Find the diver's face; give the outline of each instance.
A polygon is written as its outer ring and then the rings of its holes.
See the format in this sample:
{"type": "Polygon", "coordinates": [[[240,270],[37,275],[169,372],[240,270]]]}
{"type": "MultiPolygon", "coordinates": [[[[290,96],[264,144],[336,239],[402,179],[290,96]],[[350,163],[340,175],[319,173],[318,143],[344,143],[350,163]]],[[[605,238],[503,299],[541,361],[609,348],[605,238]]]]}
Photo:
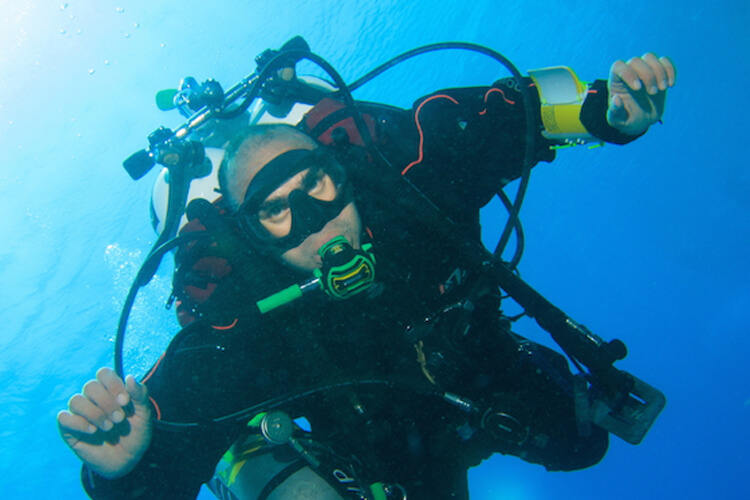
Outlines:
{"type": "Polygon", "coordinates": [[[241,169],[235,183],[229,184],[230,194],[235,199],[246,199],[238,210],[238,216],[246,232],[259,245],[280,245],[278,257],[286,264],[299,271],[310,272],[321,267],[322,261],[317,252],[325,243],[338,236],[343,236],[355,249],[360,247],[361,220],[354,203],[345,201],[351,199],[350,188],[342,175],[343,170],[325,159],[318,161],[304,156],[301,163],[293,159],[287,164],[281,156],[292,154],[301,148],[283,144],[279,146],[275,144],[271,151],[267,149],[256,153],[255,158],[260,158],[262,167],[241,169]],[[303,168],[285,179],[284,170],[290,166],[294,171],[299,164],[303,168]]]}
{"type": "MultiPolygon", "coordinates": [[[[265,199],[258,212],[259,221],[270,234],[278,238],[288,235],[291,230],[294,214],[289,205],[289,195],[296,190],[305,191],[310,197],[323,201],[332,201],[340,194],[332,178],[319,170],[306,169],[291,178],[274,191],[265,199]]],[[[351,202],[345,206],[337,216],[326,223],[322,229],[304,239],[301,244],[283,253],[280,258],[288,265],[298,270],[309,272],[321,267],[322,261],[317,251],[326,243],[337,236],[343,236],[357,250],[360,246],[361,221],[355,205],[351,202]]]]}

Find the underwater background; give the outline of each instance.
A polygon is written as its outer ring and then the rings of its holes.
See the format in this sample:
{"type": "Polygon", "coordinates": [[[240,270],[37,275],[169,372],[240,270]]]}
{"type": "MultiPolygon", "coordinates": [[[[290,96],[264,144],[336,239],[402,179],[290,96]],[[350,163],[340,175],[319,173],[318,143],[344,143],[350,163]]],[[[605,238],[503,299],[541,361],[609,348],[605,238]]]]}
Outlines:
{"type": "MultiPolygon", "coordinates": [[[[176,86],[183,76],[218,79],[226,89],[254,70],[254,56],[300,34],[350,82],[393,56],[422,44],[452,40],[481,43],[506,55],[521,71],[558,64],[570,65],[582,79],[606,78],[612,62],[652,51],[672,57],[678,69],[677,85],[669,94],[663,122],[630,146],[561,150],[555,163],[536,167],[521,214],[527,247],[520,268],[524,279],[572,317],[607,339],[624,339],[631,354],[617,365],[665,392],[668,405],[641,445],[635,447],[613,437],[608,455],[598,466],[574,473],[551,473],[513,457],[495,456],[470,472],[472,500],[750,498],[747,473],[750,468],[750,321],[750,171],[747,165],[750,5],[746,0],[627,1],[389,0],[146,1],[74,0],[68,1],[0,0],[0,235],[0,497],[10,499],[84,499],[79,482],[79,462],[58,437],[55,415],[100,365],[110,365],[118,313],[130,283],[155,237],[149,221],[148,203],[156,169],[140,182],[132,182],[120,165],[125,158],[147,145],[146,136],[160,125],[175,127],[183,122],[176,112],[165,114],[154,106],[155,91],[176,86]]],[[[452,50],[409,61],[360,89],[354,97],[406,106],[425,92],[448,86],[484,84],[509,74],[495,60],[452,50]]],[[[129,325],[125,356],[127,370],[142,374],[176,331],[173,313],[163,307],[170,290],[170,266],[166,261],[150,286],[139,295],[129,325]]],[[[486,244],[493,248],[505,218],[495,203],[483,212],[486,244]]],[[[544,332],[527,320],[516,326],[518,333],[549,343],[544,332]]]]}

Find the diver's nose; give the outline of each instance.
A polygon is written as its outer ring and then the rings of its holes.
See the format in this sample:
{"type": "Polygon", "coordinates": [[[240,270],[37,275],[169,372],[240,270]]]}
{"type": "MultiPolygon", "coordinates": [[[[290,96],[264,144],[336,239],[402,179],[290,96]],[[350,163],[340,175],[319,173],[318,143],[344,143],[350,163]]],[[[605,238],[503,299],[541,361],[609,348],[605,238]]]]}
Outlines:
{"type": "Polygon", "coordinates": [[[289,204],[292,209],[292,224],[293,228],[301,226],[304,237],[319,232],[326,224],[329,221],[322,207],[315,203],[311,197],[304,191],[297,189],[289,193],[289,204]]]}

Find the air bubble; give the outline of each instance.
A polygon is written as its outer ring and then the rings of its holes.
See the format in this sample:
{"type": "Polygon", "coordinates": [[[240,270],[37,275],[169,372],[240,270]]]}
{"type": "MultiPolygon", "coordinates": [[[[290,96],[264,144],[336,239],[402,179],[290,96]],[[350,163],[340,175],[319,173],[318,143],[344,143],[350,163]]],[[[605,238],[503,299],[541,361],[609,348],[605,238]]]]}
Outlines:
{"type": "Polygon", "coordinates": [[[140,27],[139,23],[135,22],[133,26],[134,26],[134,28],[138,29],[140,27]]]}
{"type": "Polygon", "coordinates": [[[122,13],[124,12],[124,8],[122,7],[116,7],[117,14],[118,13],[122,13]]]}
{"type": "Polygon", "coordinates": [[[96,70],[92,68],[93,69],[89,69],[88,73],[90,74],[88,75],[92,75],[94,74],[96,70]]]}
{"type": "Polygon", "coordinates": [[[60,10],[65,10],[70,5],[67,3],[65,3],[60,5],[60,10]]]}

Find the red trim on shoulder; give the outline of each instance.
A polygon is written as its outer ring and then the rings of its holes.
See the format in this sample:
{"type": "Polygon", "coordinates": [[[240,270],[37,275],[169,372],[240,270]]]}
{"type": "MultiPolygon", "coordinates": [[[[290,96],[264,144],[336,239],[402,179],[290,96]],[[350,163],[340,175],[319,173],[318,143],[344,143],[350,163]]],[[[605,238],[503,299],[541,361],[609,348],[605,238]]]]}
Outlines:
{"type": "Polygon", "coordinates": [[[484,102],[486,103],[490,94],[494,92],[499,92],[502,96],[504,101],[509,104],[514,105],[516,104],[516,102],[509,99],[507,97],[502,89],[496,88],[490,88],[485,94],[484,98],[484,102]]]}
{"type": "Polygon", "coordinates": [[[405,175],[412,167],[420,163],[423,159],[424,135],[419,119],[419,115],[424,105],[432,100],[441,98],[448,99],[458,106],[459,102],[449,95],[439,94],[438,95],[434,95],[424,100],[417,108],[415,115],[415,121],[419,134],[420,139],[419,142],[418,158],[409,164],[402,170],[401,175],[405,175]]]}
{"type": "MultiPolygon", "coordinates": [[[[507,98],[503,90],[498,88],[491,88],[484,94],[484,102],[486,106],[488,99],[491,93],[498,92],[502,95],[503,100],[507,103],[511,105],[515,105],[517,103],[507,98]]],[[[478,113],[481,115],[485,115],[487,111],[486,107],[481,111],[478,113]]]]}

